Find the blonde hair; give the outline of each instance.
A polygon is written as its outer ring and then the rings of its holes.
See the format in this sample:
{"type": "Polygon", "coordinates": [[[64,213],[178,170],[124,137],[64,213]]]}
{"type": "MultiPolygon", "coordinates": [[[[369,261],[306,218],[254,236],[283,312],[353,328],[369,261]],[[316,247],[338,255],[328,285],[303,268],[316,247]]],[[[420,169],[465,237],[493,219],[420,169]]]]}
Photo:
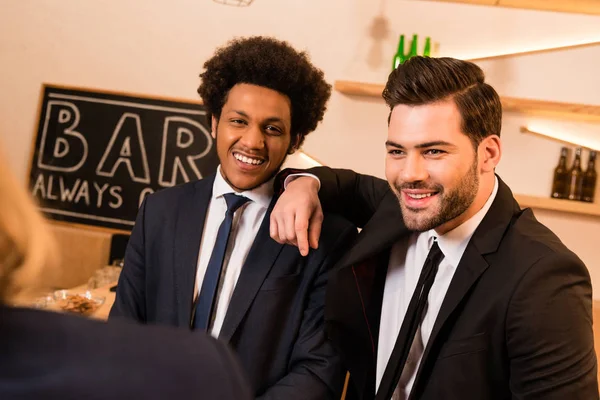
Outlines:
{"type": "Polygon", "coordinates": [[[7,164],[5,155],[0,154],[0,302],[9,302],[16,301],[20,296],[42,288],[43,283],[48,282],[46,278],[51,275],[58,262],[56,243],[45,220],[38,211],[33,200],[22,184],[18,182],[7,164]]]}

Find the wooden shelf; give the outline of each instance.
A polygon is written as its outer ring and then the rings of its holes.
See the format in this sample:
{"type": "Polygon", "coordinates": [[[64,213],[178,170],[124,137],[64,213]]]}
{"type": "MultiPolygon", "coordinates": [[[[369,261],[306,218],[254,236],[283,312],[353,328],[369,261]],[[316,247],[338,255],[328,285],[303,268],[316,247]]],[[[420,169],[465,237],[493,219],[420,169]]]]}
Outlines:
{"type": "Polygon", "coordinates": [[[568,103],[509,97],[501,96],[501,100],[504,111],[519,113],[529,115],[546,117],[556,119],[561,119],[584,122],[600,122],[600,106],[572,103],[568,103]]]}
{"type": "Polygon", "coordinates": [[[381,99],[381,96],[385,85],[381,84],[371,83],[367,83],[348,81],[334,81],[334,89],[339,92],[344,94],[360,96],[373,97],[377,97],[381,99]]]}
{"type": "MultiPolygon", "coordinates": [[[[569,120],[584,122],[600,122],[600,106],[572,103],[567,103],[501,96],[503,111],[556,119],[569,120]]],[[[382,84],[354,82],[350,81],[335,81],[334,88],[341,93],[350,95],[374,97],[380,98],[384,87],[382,84]]]]}
{"type": "Polygon", "coordinates": [[[549,210],[570,213],[585,215],[595,217],[600,217],[600,205],[595,203],[588,203],[577,201],[565,200],[532,196],[524,195],[515,195],[515,197],[520,206],[524,208],[529,207],[535,209],[549,210]]]}
{"type": "Polygon", "coordinates": [[[573,13],[578,13],[596,15],[600,15],[600,1],[596,0],[435,0],[433,1],[459,3],[478,5],[484,5],[535,10],[544,11],[551,11],[573,13]]]}

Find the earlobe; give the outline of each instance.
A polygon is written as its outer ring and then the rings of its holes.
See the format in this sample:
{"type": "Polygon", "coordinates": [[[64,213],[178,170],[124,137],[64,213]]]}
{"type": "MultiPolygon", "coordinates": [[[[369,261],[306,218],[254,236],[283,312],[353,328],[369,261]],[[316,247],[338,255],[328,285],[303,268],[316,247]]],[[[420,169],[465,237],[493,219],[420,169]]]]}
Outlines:
{"type": "Polygon", "coordinates": [[[485,138],[481,145],[480,149],[483,156],[482,163],[482,168],[483,172],[493,172],[498,164],[501,158],[501,143],[500,138],[496,135],[492,135],[485,138]]]}

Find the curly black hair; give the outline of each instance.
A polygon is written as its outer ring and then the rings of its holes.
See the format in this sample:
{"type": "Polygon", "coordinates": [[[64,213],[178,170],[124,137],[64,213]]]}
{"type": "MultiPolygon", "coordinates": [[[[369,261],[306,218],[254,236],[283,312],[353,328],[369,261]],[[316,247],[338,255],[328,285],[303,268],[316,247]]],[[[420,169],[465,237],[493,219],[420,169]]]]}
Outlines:
{"type": "Polygon", "coordinates": [[[234,39],[225,46],[218,49],[212,58],[204,63],[205,71],[200,74],[202,81],[198,90],[208,113],[209,121],[213,114],[218,120],[231,88],[239,83],[253,84],[274,90],[285,95],[290,99],[292,124],[291,132],[292,144],[299,148],[303,142],[306,135],[315,130],[318,124],[323,118],[327,102],[331,94],[331,85],[324,80],[324,72],[312,65],[306,52],[298,52],[286,42],[269,37],[255,36],[256,37],[234,39]]]}

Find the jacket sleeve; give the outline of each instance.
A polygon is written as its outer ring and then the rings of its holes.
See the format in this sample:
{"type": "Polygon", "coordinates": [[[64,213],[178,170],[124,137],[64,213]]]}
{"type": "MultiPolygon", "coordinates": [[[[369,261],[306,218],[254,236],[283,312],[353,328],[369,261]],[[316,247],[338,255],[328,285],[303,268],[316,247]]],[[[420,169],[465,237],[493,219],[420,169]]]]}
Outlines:
{"type": "Polygon", "coordinates": [[[596,359],[592,326],[592,291],[590,277],[584,264],[572,253],[545,256],[533,264],[521,280],[513,295],[508,309],[506,332],[507,349],[510,365],[510,387],[513,399],[529,400],[534,399],[554,400],[565,399],[598,399],[597,363],[596,359]]]}
{"type": "Polygon", "coordinates": [[[276,190],[280,192],[285,178],[295,173],[302,173],[307,172],[313,174],[320,180],[321,185],[319,196],[324,211],[338,214],[362,228],[375,212],[382,201],[386,196],[393,195],[386,180],[367,175],[363,175],[347,169],[334,169],[327,167],[316,167],[306,170],[300,170],[286,169],[279,174],[276,185],[276,190]]]}
{"type": "Polygon", "coordinates": [[[331,267],[335,264],[358,234],[355,227],[350,226],[340,233],[337,240],[323,260],[307,300],[300,329],[290,358],[288,374],[257,397],[262,400],[284,399],[289,400],[314,400],[329,399],[336,400],[340,399],[343,386],[344,373],[341,358],[325,334],[324,317],[325,297],[328,273],[331,267]]]}
{"type": "Polygon", "coordinates": [[[135,320],[139,322],[146,322],[145,289],[146,272],[145,255],[145,216],[147,204],[147,197],[140,207],[128,244],[125,255],[124,265],[120,275],[117,288],[115,301],[109,314],[109,320],[118,317],[135,320]]]}

